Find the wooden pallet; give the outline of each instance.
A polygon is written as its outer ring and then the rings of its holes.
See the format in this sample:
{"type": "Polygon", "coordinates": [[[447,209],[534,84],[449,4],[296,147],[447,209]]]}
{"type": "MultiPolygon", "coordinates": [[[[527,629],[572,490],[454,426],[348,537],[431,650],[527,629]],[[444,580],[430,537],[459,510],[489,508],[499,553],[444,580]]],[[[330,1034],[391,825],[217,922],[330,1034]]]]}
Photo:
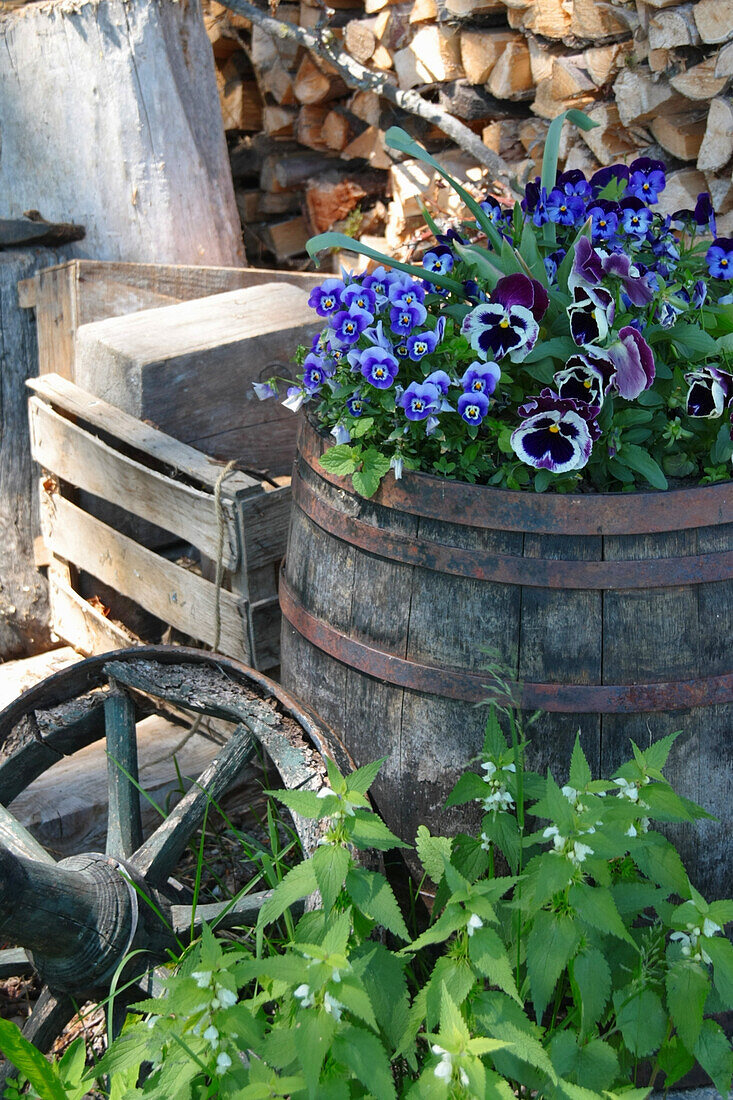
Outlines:
{"type": "Polygon", "coordinates": [[[55,373],[30,381],[29,416],[33,457],[48,474],[41,484],[41,515],[43,542],[38,562],[48,567],[53,628],[59,637],[87,655],[140,642],[124,622],[116,624],[81,596],[76,578],[80,570],[183,635],[210,646],[219,651],[264,671],[278,665],[280,616],[277,598],[277,571],[284,552],[290,508],[290,484],[272,485],[235,470],[222,483],[219,509],[214,495],[223,464],[90,394],[55,373]],[[136,531],[141,519],[170,534],[168,545],[152,548],[92,513],[101,498],[135,519],[126,529],[136,531]],[[186,568],[174,559],[176,542],[198,560],[198,569],[186,568]],[[224,578],[218,597],[220,615],[217,629],[217,589],[213,579],[220,559],[224,578]]]}

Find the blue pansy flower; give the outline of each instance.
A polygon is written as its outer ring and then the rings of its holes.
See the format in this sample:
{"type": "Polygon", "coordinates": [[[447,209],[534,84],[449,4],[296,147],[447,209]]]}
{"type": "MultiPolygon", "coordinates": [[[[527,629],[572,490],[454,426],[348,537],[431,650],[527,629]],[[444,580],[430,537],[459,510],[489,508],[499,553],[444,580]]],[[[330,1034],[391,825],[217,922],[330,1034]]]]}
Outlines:
{"type": "Polygon", "coordinates": [[[390,311],[390,324],[393,331],[400,335],[406,336],[418,325],[422,324],[427,316],[427,310],[421,302],[415,300],[410,304],[393,305],[390,311]]]}
{"type": "Polygon", "coordinates": [[[360,309],[373,314],[375,310],[376,302],[376,297],[375,293],[371,288],[362,286],[357,283],[353,283],[345,287],[342,297],[342,305],[348,309],[352,303],[360,309]]]}
{"type": "Polygon", "coordinates": [[[609,209],[613,204],[602,202],[594,205],[587,210],[587,216],[592,219],[591,232],[593,241],[610,241],[616,234],[619,222],[618,215],[613,208],[609,209]]]}
{"type": "Polygon", "coordinates": [[[447,395],[451,382],[449,375],[443,370],[438,369],[432,372],[425,378],[425,382],[433,385],[437,387],[442,397],[447,395]]]}
{"type": "Polygon", "coordinates": [[[556,186],[562,190],[566,196],[577,196],[586,201],[590,200],[592,192],[591,186],[584,174],[580,169],[574,169],[557,174],[556,186]]]}
{"type": "Polygon", "coordinates": [[[444,275],[449,274],[454,265],[454,258],[450,248],[447,246],[438,245],[430,250],[423,256],[422,265],[425,269],[439,275],[444,275]]]}
{"type": "Polygon", "coordinates": [[[351,396],[346,399],[346,403],[347,409],[350,415],[356,418],[360,417],[364,412],[367,402],[362,396],[360,391],[356,390],[351,396]]]}
{"type": "Polygon", "coordinates": [[[706,261],[711,276],[725,280],[733,279],[733,239],[720,237],[715,239],[706,252],[706,261]]]}
{"type": "Polygon", "coordinates": [[[584,217],[585,205],[581,197],[574,195],[568,195],[556,187],[548,195],[546,203],[546,209],[550,221],[566,226],[573,226],[584,217]]]}
{"type": "Polygon", "coordinates": [[[466,393],[483,393],[488,396],[494,392],[500,378],[500,368],[496,362],[482,362],[476,359],[466,370],[460,380],[460,383],[466,393]]]}
{"type": "Polygon", "coordinates": [[[331,278],[324,281],[324,283],[312,290],[308,299],[308,303],[320,316],[327,317],[335,313],[341,307],[341,295],[345,288],[342,279],[331,278]]]}
{"type": "Polygon", "coordinates": [[[663,162],[646,157],[642,157],[633,161],[629,168],[629,177],[627,192],[648,204],[653,204],[657,202],[660,194],[666,187],[665,168],[663,162]]]}
{"type": "Polygon", "coordinates": [[[622,227],[626,234],[638,241],[645,239],[653,223],[653,214],[643,203],[640,199],[631,196],[623,199],[620,205],[620,214],[622,227]]]}
{"type": "Polygon", "coordinates": [[[252,384],[256,395],[259,400],[265,400],[278,395],[278,391],[276,386],[271,380],[263,383],[259,382],[256,382],[252,384]]]}
{"type": "Polygon", "coordinates": [[[693,287],[691,297],[691,303],[694,308],[701,308],[705,302],[707,297],[707,284],[701,279],[696,281],[693,287]]]}
{"type": "Polygon", "coordinates": [[[549,222],[550,218],[547,203],[548,197],[545,187],[540,187],[539,194],[536,204],[532,213],[532,221],[535,226],[540,227],[549,222]]]}
{"type": "Polygon", "coordinates": [[[418,421],[426,419],[440,409],[440,391],[436,386],[426,382],[422,383],[412,382],[402,393],[397,402],[403,409],[407,418],[412,421],[418,421]]]}
{"type": "Polygon", "coordinates": [[[400,306],[410,306],[424,302],[425,297],[425,291],[420,284],[402,275],[401,281],[390,284],[388,291],[388,296],[389,300],[393,305],[400,306]]]}
{"type": "Polygon", "coordinates": [[[457,404],[457,410],[466,423],[476,425],[480,424],[488,411],[490,402],[487,396],[482,392],[465,392],[459,398],[457,404]]]}
{"type": "Polygon", "coordinates": [[[335,343],[347,346],[356,343],[363,332],[373,321],[372,314],[352,304],[347,311],[340,311],[331,318],[331,324],[335,343]]]}
{"type": "Polygon", "coordinates": [[[370,274],[364,276],[362,282],[363,287],[371,290],[375,295],[376,303],[381,306],[385,304],[387,300],[389,286],[394,282],[400,279],[400,273],[393,271],[388,272],[382,265],[373,270],[370,274]]]}
{"type": "Polygon", "coordinates": [[[303,385],[309,393],[313,393],[317,392],[328,377],[328,373],[324,366],[322,358],[314,353],[309,353],[306,357],[303,364],[303,385]]]}
{"type": "Polygon", "coordinates": [[[389,389],[399,369],[398,359],[392,353],[383,347],[373,346],[360,353],[360,367],[362,375],[370,384],[379,389],[389,389]]]}
{"type": "Polygon", "coordinates": [[[593,174],[590,180],[590,184],[591,190],[594,195],[598,195],[611,181],[624,182],[628,183],[630,173],[629,168],[625,165],[618,163],[600,169],[593,174]]]}

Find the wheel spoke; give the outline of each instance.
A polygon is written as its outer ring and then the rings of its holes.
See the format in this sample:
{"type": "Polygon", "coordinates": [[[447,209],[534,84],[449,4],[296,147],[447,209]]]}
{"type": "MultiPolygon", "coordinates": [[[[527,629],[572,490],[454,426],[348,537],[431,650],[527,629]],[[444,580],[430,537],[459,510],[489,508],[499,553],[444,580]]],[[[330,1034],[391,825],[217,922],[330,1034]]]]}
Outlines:
{"type": "MultiPolygon", "coordinates": [[[[22,1030],[23,1036],[45,1054],[51,1047],[53,1042],[77,1011],[75,1004],[69,996],[61,993],[53,994],[45,985],[30,1016],[22,1030]]],[[[16,1076],[19,1071],[7,1060],[0,1068],[0,1096],[4,1091],[2,1087],[7,1080],[16,1076]]]]}
{"type": "Polygon", "coordinates": [[[20,948],[6,949],[0,951],[0,980],[3,980],[32,973],[33,968],[24,949],[20,948]]]}
{"type": "Polygon", "coordinates": [[[175,934],[181,936],[190,933],[193,919],[193,928],[195,933],[200,931],[202,923],[215,924],[219,928],[230,928],[254,925],[264,904],[272,895],[272,890],[243,895],[234,902],[230,901],[196,905],[195,913],[192,905],[172,905],[171,910],[171,923],[175,934]]]}
{"type": "Polygon", "coordinates": [[[128,857],[139,848],[142,842],[142,824],[139,789],[135,707],[129,696],[117,687],[112,680],[110,694],[105,698],[104,707],[108,762],[108,782],[109,800],[106,854],[128,857]]]}
{"type": "Polygon", "coordinates": [[[239,725],[219,755],[204,771],[197,782],[177,805],[173,811],[132,857],[131,862],[141,875],[154,883],[164,883],[191,837],[202,824],[207,806],[211,801],[217,801],[225,792],[254,751],[254,742],[245,726],[239,725]]]}
{"type": "Polygon", "coordinates": [[[0,847],[4,847],[16,855],[46,863],[54,864],[55,860],[40,844],[25,827],[20,824],[16,819],[4,806],[0,805],[0,847]]]}

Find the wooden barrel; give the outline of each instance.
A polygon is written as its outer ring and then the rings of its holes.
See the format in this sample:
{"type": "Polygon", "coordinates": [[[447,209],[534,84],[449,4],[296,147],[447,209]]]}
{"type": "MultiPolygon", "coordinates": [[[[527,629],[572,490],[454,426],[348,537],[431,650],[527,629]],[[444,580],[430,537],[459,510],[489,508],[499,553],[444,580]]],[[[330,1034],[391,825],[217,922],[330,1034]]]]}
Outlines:
{"type": "Polygon", "coordinates": [[[280,592],[283,613],[282,666],[284,683],[333,726],[359,764],[384,756],[387,760],[373,793],[389,826],[409,841],[423,821],[436,833],[458,823],[440,808],[456,778],[481,746],[484,714],[474,706],[487,698],[491,662],[498,659],[521,685],[521,706],[544,712],[532,730],[531,766],[565,780],[576,730],[595,775],[609,776],[631,754],[630,737],[642,746],[676,729],[682,730],[665,769],[675,788],[721,818],[676,831],[673,839],[700,889],[719,896],[733,889],[733,487],[728,483],[663,493],[565,495],[517,493],[407,472],[399,482],[390,476],[372,501],[349,492],[348,482],[323,471],[317,461],[328,443],[304,420],[293,480],[294,509],[280,592]]]}

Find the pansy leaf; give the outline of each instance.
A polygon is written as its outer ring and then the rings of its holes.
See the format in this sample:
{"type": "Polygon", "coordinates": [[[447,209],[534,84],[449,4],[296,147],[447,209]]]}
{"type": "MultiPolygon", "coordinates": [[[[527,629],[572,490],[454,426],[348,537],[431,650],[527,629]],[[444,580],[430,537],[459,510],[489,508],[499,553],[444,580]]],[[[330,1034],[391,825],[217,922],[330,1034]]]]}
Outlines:
{"type": "Polygon", "coordinates": [[[421,267],[404,263],[390,256],[383,254],[358,240],[339,232],[328,232],[313,237],[307,243],[306,248],[311,258],[316,259],[319,252],[329,249],[343,249],[362,254],[385,266],[402,271],[416,279],[424,279],[464,297],[464,291],[461,283],[421,267]]]}
{"type": "Polygon", "coordinates": [[[531,363],[539,362],[548,357],[564,364],[570,356],[574,355],[578,350],[573,340],[568,336],[560,336],[538,342],[535,346],[524,358],[522,362],[523,367],[531,363]]]}
{"type": "Polygon", "coordinates": [[[358,464],[358,451],[347,444],[337,444],[326,451],[320,458],[320,465],[326,470],[339,476],[347,476],[352,474],[356,471],[358,464]]]}
{"type": "Polygon", "coordinates": [[[580,229],[571,245],[557,271],[557,283],[559,288],[563,291],[567,291],[568,281],[572,268],[574,260],[576,246],[581,237],[591,238],[591,219],[589,218],[580,229]]]}
{"type": "Polygon", "coordinates": [[[473,270],[475,274],[479,275],[486,284],[489,290],[493,290],[497,283],[506,273],[498,264],[495,255],[491,256],[485,249],[475,245],[465,245],[455,242],[453,247],[465,264],[473,270]]]}
{"type": "Polygon", "coordinates": [[[530,221],[526,221],[523,226],[519,251],[520,256],[526,263],[531,275],[539,281],[545,288],[549,290],[549,280],[541,254],[538,247],[535,234],[530,221]]]}
{"type": "Polygon", "coordinates": [[[619,452],[624,464],[641,475],[656,489],[665,490],[668,486],[667,480],[662,470],[654,459],[643,449],[637,445],[624,442],[619,452]]]}
{"type": "Polygon", "coordinates": [[[733,441],[730,434],[730,425],[726,420],[720,427],[711,451],[711,461],[716,465],[721,465],[728,462],[733,455],[733,441]]]}

